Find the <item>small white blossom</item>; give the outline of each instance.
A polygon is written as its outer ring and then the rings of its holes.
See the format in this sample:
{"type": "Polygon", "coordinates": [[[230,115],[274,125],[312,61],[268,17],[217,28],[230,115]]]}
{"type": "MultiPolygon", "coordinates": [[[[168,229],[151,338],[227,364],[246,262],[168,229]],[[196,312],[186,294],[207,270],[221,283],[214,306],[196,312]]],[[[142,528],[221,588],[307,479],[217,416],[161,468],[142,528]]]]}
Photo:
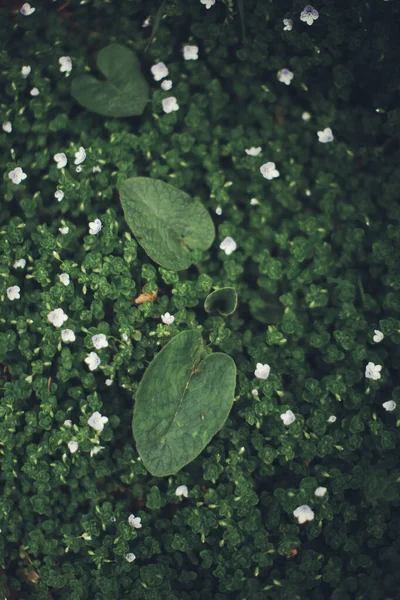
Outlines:
{"type": "Polygon", "coordinates": [[[175,111],[179,110],[179,105],[178,105],[176,97],[172,96],[162,100],[162,106],[165,113],[168,114],[175,111]]]}
{"type": "Polygon", "coordinates": [[[55,327],[61,327],[66,320],[68,320],[68,317],[64,312],[62,308],[57,308],[49,313],[47,317],[49,322],[55,327]]]}
{"type": "Polygon", "coordinates": [[[12,131],[12,123],[9,121],[7,121],[3,123],[2,126],[3,131],[7,133],[11,133],[12,131]]]}
{"type": "Polygon", "coordinates": [[[309,112],[305,111],[302,114],[302,119],[307,122],[308,121],[311,119],[311,114],[309,112]]]}
{"type": "Polygon", "coordinates": [[[293,80],[294,74],[289,69],[285,68],[281,70],[279,70],[277,76],[279,81],[287,85],[290,85],[292,78],[293,80]]]}
{"type": "Polygon", "coordinates": [[[92,173],[101,172],[101,170],[100,166],[97,166],[97,165],[93,167],[92,172],[92,173]]]}
{"type": "Polygon", "coordinates": [[[63,422],[63,426],[70,428],[72,427],[72,421],[69,419],[68,419],[63,422]]]}
{"type": "Polygon", "coordinates": [[[12,286],[7,288],[7,296],[10,301],[17,300],[15,299],[20,299],[20,287],[18,286],[12,286]]]}
{"type": "Polygon", "coordinates": [[[369,362],[366,367],[365,372],[365,377],[368,378],[375,380],[379,380],[381,377],[380,371],[382,370],[382,366],[380,365],[376,365],[372,362],[369,362]]]}
{"type": "Polygon", "coordinates": [[[245,149],[246,154],[250,156],[258,156],[262,150],[262,148],[260,147],[252,147],[248,149],[245,149]]]}
{"type": "Polygon", "coordinates": [[[24,180],[28,177],[27,176],[23,171],[21,167],[17,167],[8,173],[9,177],[13,182],[14,184],[18,185],[24,180]]]}
{"type": "Polygon", "coordinates": [[[82,147],[80,147],[78,151],[75,154],[75,158],[74,163],[75,165],[79,165],[84,162],[84,161],[86,158],[86,152],[84,148],[82,147]]]}
{"type": "Polygon", "coordinates": [[[128,562],[131,562],[135,561],[136,557],[135,554],[131,553],[127,553],[125,557],[128,562]]]}
{"type": "Polygon", "coordinates": [[[70,441],[68,444],[68,448],[71,454],[77,452],[79,446],[77,442],[75,441],[70,441]]]}
{"type": "Polygon", "coordinates": [[[54,195],[58,202],[61,202],[63,200],[64,196],[64,192],[61,190],[57,190],[54,195]]]}
{"type": "Polygon", "coordinates": [[[76,338],[75,333],[70,329],[63,329],[61,332],[61,337],[62,341],[67,343],[70,342],[74,342],[76,338]]]}
{"type": "Polygon", "coordinates": [[[29,16],[33,14],[34,13],[36,9],[29,4],[30,3],[25,3],[20,9],[20,13],[25,16],[29,16]]]}
{"type": "Polygon", "coordinates": [[[333,141],[334,137],[331,128],[326,128],[322,131],[318,131],[317,133],[319,142],[324,143],[328,143],[333,141]]]}
{"type": "Polygon", "coordinates": [[[108,418],[104,416],[103,416],[97,411],[95,411],[88,420],[88,422],[89,426],[99,432],[102,432],[106,423],[108,423],[108,418]]]}
{"type": "Polygon", "coordinates": [[[199,49],[198,46],[192,45],[185,45],[183,48],[183,55],[185,60],[197,60],[198,58],[198,53],[199,49]]]}
{"type": "Polygon", "coordinates": [[[61,282],[62,282],[64,286],[68,286],[70,282],[70,278],[69,274],[65,273],[63,273],[59,275],[59,278],[61,282]]]}
{"type": "Polygon", "coordinates": [[[97,334],[92,336],[92,343],[94,347],[98,350],[108,347],[108,342],[105,334],[97,334]]]}
{"type": "Polygon", "coordinates": [[[24,78],[27,78],[31,72],[31,68],[28,64],[27,66],[23,66],[21,70],[21,73],[24,78]]]}
{"type": "Polygon", "coordinates": [[[167,67],[164,62],[158,62],[158,63],[154,65],[151,67],[151,71],[153,75],[155,81],[159,81],[164,78],[168,76],[169,72],[168,68],[167,67]]]}
{"type": "Polygon", "coordinates": [[[105,380],[105,384],[108,386],[111,386],[113,384],[113,380],[109,378],[105,380]]]}
{"type": "Polygon", "coordinates": [[[142,28],[144,28],[149,27],[150,25],[151,20],[151,16],[148,16],[144,22],[143,21],[142,28]]]}
{"type": "Polygon", "coordinates": [[[57,167],[60,169],[65,167],[67,163],[67,158],[65,154],[66,153],[56,153],[53,158],[57,164],[57,167]]]}
{"type": "Polygon", "coordinates": [[[90,235],[94,235],[98,234],[101,230],[102,228],[102,224],[100,219],[95,219],[95,221],[93,222],[89,222],[89,233],[90,235]]]}
{"type": "Polygon", "coordinates": [[[162,321],[165,325],[169,325],[173,323],[175,319],[175,317],[168,312],[160,316],[162,321]]]}
{"type": "Polygon", "coordinates": [[[22,258],[17,260],[16,260],[13,265],[14,268],[24,268],[26,264],[26,260],[22,258]]]}
{"type": "Polygon", "coordinates": [[[164,91],[168,91],[172,88],[172,84],[173,85],[171,80],[165,80],[161,83],[161,87],[164,91]]]}
{"type": "Polygon", "coordinates": [[[280,415],[280,417],[283,422],[283,424],[288,426],[294,422],[296,418],[294,414],[291,410],[287,410],[286,412],[280,415]]]}
{"type": "Polygon", "coordinates": [[[336,422],[337,418],[335,415],[331,415],[328,419],[329,424],[330,423],[332,423],[336,422]]]}
{"type": "Polygon", "coordinates": [[[234,239],[233,238],[228,236],[221,243],[219,247],[220,249],[224,251],[226,255],[230,255],[237,249],[237,245],[234,239]]]}
{"type": "Polygon", "coordinates": [[[258,397],[259,395],[259,391],[257,389],[253,389],[251,392],[254,397],[258,397]]]}
{"type": "Polygon", "coordinates": [[[324,497],[327,491],[327,488],[325,487],[320,486],[315,490],[314,495],[317,497],[324,497]]]}
{"type": "Polygon", "coordinates": [[[299,524],[303,524],[307,521],[312,521],[314,518],[314,513],[311,508],[307,505],[301,505],[303,506],[299,506],[293,513],[293,516],[297,519],[299,524]]]}
{"type": "Polygon", "coordinates": [[[255,206],[259,204],[259,202],[256,198],[252,198],[250,201],[250,204],[253,206],[255,206]]]}
{"type": "Polygon", "coordinates": [[[204,6],[205,4],[206,9],[210,9],[215,4],[216,0],[200,0],[200,1],[204,6]]]}
{"type": "Polygon", "coordinates": [[[188,489],[186,485],[181,485],[177,487],[175,492],[176,496],[184,496],[186,499],[188,496],[188,489]]]}
{"type": "Polygon", "coordinates": [[[256,365],[256,369],[254,373],[255,377],[259,378],[260,379],[266,379],[269,377],[270,371],[270,366],[267,364],[257,363],[256,365]]]}
{"type": "Polygon", "coordinates": [[[310,27],[313,24],[314,20],[318,19],[319,15],[318,11],[310,5],[306,5],[300,15],[300,20],[307,23],[310,27]]]}
{"type": "Polygon", "coordinates": [[[70,57],[68,56],[63,56],[59,58],[60,70],[60,72],[66,72],[68,77],[68,75],[72,69],[72,62],[70,57]]]}
{"type": "Polygon", "coordinates": [[[260,167],[260,171],[264,178],[271,180],[274,178],[279,177],[279,171],[277,170],[274,162],[269,162],[264,164],[260,167]]]}
{"type": "Polygon", "coordinates": [[[35,87],[30,90],[30,95],[34,97],[38,96],[40,92],[38,88],[36,87],[35,87]]]}
{"type": "Polygon", "coordinates": [[[380,343],[384,338],[384,336],[382,332],[378,330],[374,330],[374,334],[375,334],[373,337],[373,341],[376,343],[380,343]]]}
{"type": "Polygon", "coordinates": [[[101,451],[105,449],[105,447],[98,445],[94,447],[90,450],[90,455],[91,457],[95,455],[101,451]]]}
{"type": "Polygon", "coordinates": [[[141,522],[141,518],[140,517],[136,517],[132,514],[131,514],[128,519],[128,524],[137,529],[142,528],[141,522]]]}
{"type": "Polygon", "coordinates": [[[389,401],[387,401],[382,404],[383,408],[385,408],[386,411],[390,412],[394,410],[395,410],[396,406],[397,406],[395,401],[391,400],[389,401]]]}
{"type": "Polygon", "coordinates": [[[81,538],[85,540],[86,541],[91,541],[92,539],[90,535],[88,533],[84,532],[81,536],[81,538]]]}
{"type": "Polygon", "coordinates": [[[98,365],[99,367],[101,361],[99,357],[96,353],[92,352],[85,358],[85,363],[89,366],[89,370],[92,371],[98,368],[98,365]]]}
{"type": "Polygon", "coordinates": [[[285,31],[291,31],[293,27],[293,21],[290,19],[283,19],[284,28],[282,29],[285,31]]]}
{"type": "Polygon", "coordinates": [[[64,235],[68,234],[69,230],[69,227],[68,226],[64,226],[59,228],[59,232],[63,235],[64,235]]]}

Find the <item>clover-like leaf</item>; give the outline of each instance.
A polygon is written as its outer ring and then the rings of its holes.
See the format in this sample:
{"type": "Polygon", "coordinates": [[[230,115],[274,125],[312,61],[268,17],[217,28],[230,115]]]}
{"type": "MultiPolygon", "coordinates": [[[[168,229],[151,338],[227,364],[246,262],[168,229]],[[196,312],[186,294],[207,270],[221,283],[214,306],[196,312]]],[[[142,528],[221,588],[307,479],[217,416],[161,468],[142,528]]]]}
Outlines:
{"type": "Polygon", "coordinates": [[[211,245],[215,236],[214,224],[208,212],[200,202],[191,198],[188,194],[160,180],[142,177],[135,177],[124,181],[119,187],[120,198],[126,221],[139,243],[151,259],[166,269],[177,271],[187,269],[193,262],[193,250],[207,250],[211,245]]]}
{"type": "Polygon", "coordinates": [[[100,80],[91,75],[82,75],[75,78],[72,83],[71,92],[76,101],[87,109],[107,117],[124,117],[142,114],[149,99],[149,85],[142,75],[139,61],[135,53],[127,47],[117,44],[112,44],[100,50],[96,57],[97,67],[106,79],[100,80]]]}
{"type": "Polygon", "coordinates": [[[217,312],[224,316],[232,314],[236,310],[238,298],[236,290],[232,287],[225,287],[213,291],[206,298],[204,305],[206,312],[211,313],[217,312]]]}
{"type": "Polygon", "coordinates": [[[148,367],[140,383],[136,397],[133,421],[133,433],[138,451],[146,468],[154,476],[167,476],[177,472],[198,456],[212,438],[223,426],[232,407],[236,380],[236,367],[234,361],[228,355],[221,353],[208,354],[203,360],[204,344],[201,335],[198,331],[188,330],[177,335],[159,352],[148,367]]]}

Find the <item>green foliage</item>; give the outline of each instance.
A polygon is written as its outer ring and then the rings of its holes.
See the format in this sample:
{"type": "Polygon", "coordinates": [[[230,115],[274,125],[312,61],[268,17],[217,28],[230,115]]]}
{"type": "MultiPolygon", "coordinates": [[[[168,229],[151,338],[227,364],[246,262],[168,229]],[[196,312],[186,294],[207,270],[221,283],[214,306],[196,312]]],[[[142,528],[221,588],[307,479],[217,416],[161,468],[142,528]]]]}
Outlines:
{"type": "Polygon", "coordinates": [[[225,287],[213,291],[206,298],[204,305],[206,312],[210,313],[217,312],[223,316],[227,316],[233,313],[236,309],[238,300],[235,288],[229,287],[225,287]]]}

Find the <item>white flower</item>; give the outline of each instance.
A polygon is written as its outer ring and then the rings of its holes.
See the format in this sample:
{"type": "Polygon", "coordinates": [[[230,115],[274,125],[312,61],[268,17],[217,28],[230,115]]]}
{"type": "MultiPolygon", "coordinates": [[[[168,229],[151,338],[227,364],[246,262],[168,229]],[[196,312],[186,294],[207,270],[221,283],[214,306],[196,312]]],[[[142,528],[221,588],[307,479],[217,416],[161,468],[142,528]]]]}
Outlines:
{"type": "Polygon", "coordinates": [[[92,538],[91,537],[88,533],[84,532],[81,536],[81,538],[85,540],[86,541],[91,541],[92,538]]]}
{"type": "Polygon", "coordinates": [[[257,363],[256,365],[256,369],[254,373],[255,377],[259,378],[260,379],[266,379],[269,377],[270,371],[270,366],[267,364],[257,363]]]}
{"type": "Polygon", "coordinates": [[[158,63],[154,65],[151,67],[151,71],[153,75],[155,81],[159,81],[164,78],[168,76],[169,72],[168,68],[167,67],[164,62],[158,62],[158,63]]]}
{"type": "Polygon", "coordinates": [[[68,234],[69,230],[69,227],[67,226],[63,227],[61,227],[59,228],[59,232],[63,235],[64,235],[68,234]]]}
{"type": "Polygon", "coordinates": [[[254,206],[259,204],[259,202],[256,198],[252,198],[250,201],[250,203],[253,207],[254,206]]]}
{"type": "Polygon", "coordinates": [[[329,424],[330,423],[332,423],[336,422],[337,418],[335,415],[331,415],[328,419],[329,424]]]}
{"type": "Polygon", "coordinates": [[[306,111],[302,113],[302,119],[305,121],[309,121],[311,118],[311,114],[308,112],[306,111]]]}
{"type": "Polygon", "coordinates": [[[60,203],[63,200],[64,196],[64,192],[61,190],[57,190],[54,195],[54,196],[60,203]]]}
{"type": "Polygon", "coordinates": [[[70,57],[68,56],[63,56],[59,58],[60,70],[60,72],[66,72],[68,75],[70,71],[71,73],[72,67],[72,62],[70,57]]]}
{"type": "Polygon", "coordinates": [[[78,151],[75,153],[75,157],[74,164],[77,165],[83,163],[86,158],[86,152],[84,148],[82,147],[80,147],[78,151]]]}
{"type": "Polygon", "coordinates": [[[11,133],[12,131],[12,123],[9,121],[7,121],[3,123],[2,126],[3,131],[7,133],[11,133]]]}
{"type": "Polygon", "coordinates": [[[183,48],[183,55],[185,60],[197,60],[198,58],[198,53],[199,49],[198,46],[192,45],[185,45],[183,48]]]}
{"type": "Polygon", "coordinates": [[[35,87],[31,89],[30,94],[31,96],[35,97],[39,95],[39,93],[40,93],[38,88],[36,87],[35,87]]]}
{"type": "Polygon", "coordinates": [[[136,517],[132,514],[131,514],[128,519],[128,523],[133,527],[139,529],[137,528],[142,528],[141,522],[141,518],[140,517],[136,517]]]}
{"type": "Polygon", "coordinates": [[[262,148],[260,147],[252,147],[248,149],[245,149],[246,154],[250,156],[258,156],[262,150],[262,148]]]}
{"type": "Polygon", "coordinates": [[[161,88],[166,91],[170,90],[172,88],[172,84],[173,85],[171,80],[164,80],[161,84],[161,88]]]}
{"type": "Polygon", "coordinates": [[[317,133],[319,141],[319,142],[323,143],[327,143],[332,142],[334,138],[331,128],[326,128],[322,131],[318,131],[317,133]]]}
{"type": "Polygon", "coordinates": [[[395,401],[391,400],[383,403],[382,405],[385,409],[386,411],[390,412],[394,410],[395,410],[396,406],[397,406],[395,401]]]}
{"type": "Polygon", "coordinates": [[[93,222],[89,222],[89,233],[90,235],[94,235],[98,234],[101,230],[102,228],[102,224],[100,219],[95,219],[95,221],[93,222]]]}
{"type": "Polygon", "coordinates": [[[95,455],[104,449],[105,449],[105,447],[98,445],[94,447],[90,450],[90,455],[91,457],[95,455]]]}
{"type": "Polygon", "coordinates": [[[97,165],[93,167],[92,172],[92,173],[101,172],[101,170],[100,166],[97,166],[97,165]]]}
{"type": "Polygon", "coordinates": [[[68,286],[70,282],[70,278],[69,274],[65,273],[63,273],[59,275],[59,278],[61,282],[62,282],[64,286],[68,286]]]}
{"type": "Polygon", "coordinates": [[[328,488],[320,486],[322,487],[319,487],[315,490],[314,495],[317,497],[322,497],[326,495],[327,489],[328,488]]]}
{"type": "Polygon", "coordinates": [[[285,31],[291,31],[293,26],[293,21],[290,19],[283,19],[284,28],[282,29],[285,31]]]}
{"type": "Polygon", "coordinates": [[[78,449],[78,443],[75,441],[70,441],[68,444],[68,448],[71,454],[76,452],[78,449]]]}
{"type": "Polygon", "coordinates": [[[12,301],[16,299],[20,299],[20,287],[18,286],[12,286],[7,288],[7,295],[9,300],[12,301]]]}
{"type": "Polygon", "coordinates": [[[169,325],[173,323],[175,319],[175,317],[168,312],[162,315],[161,314],[161,319],[164,324],[169,325]]]}
{"type": "Polygon", "coordinates": [[[49,322],[55,327],[61,327],[63,324],[68,318],[68,317],[64,312],[62,308],[57,308],[49,313],[47,317],[49,322]]]}
{"type": "Polygon", "coordinates": [[[285,68],[281,70],[279,70],[277,75],[280,82],[281,82],[287,85],[290,85],[291,81],[292,80],[294,76],[293,72],[292,72],[286,68],[285,68]]]}
{"type": "Polygon", "coordinates": [[[306,5],[300,15],[300,20],[307,23],[310,27],[313,24],[314,20],[318,19],[319,15],[318,11],[311,6],[312,5],[306,5]]]}
{"type": "Polygon", "coordinates": [[[171,113],[171,112],[179,110],[179,105],[178,105],[176,97],[172,96],[162,100],[162,106],[165,113],[171,113]]]}
{"type": "Polygon", "coordinates": [[[222,211],[223,212],[221,207],[217,207],[215,211],[218,216],[222,215],[222,211]]]}
{"type": "Polygon", "coordinates": [[[257,389],[253,389],[251,392],[254,397],[258,397],[259,395],[259,391],[257,389]]]}
{"type": "Polygon", "coordinates": [[[148,16],[144,22],[143,21],[142,27],[145,28],[150,26],[151,16],[148,16]]]}
{"type": "Polygon", "coordinates": [[[184,496],[186,499],[188,496],[188,489],[186,485],[181,485],[177,487],[175,493],[178,496],[184,496]]]}
{"type": "Polygon", "coordinates": [[[60,169],[65,167],[67,163],[67,158],[65,154],[66,153],[56,153],[53,158],[57,164],[57,167],[60,169]]]}
{"type": "Polygon", "coordinates": [[[70,428],[72,427],[72,421],[69,419],[68,419],[63,422],[63,426],[70,428]]]}
{"type": "Polygon", "coordinates": [[[378,330],[374,330],[374,334],[373,339],[374,342],[379,343],[383,340],[384,336],[382,332],[378,330]]]}
{"type": "Polygon", "coordinates": [[[135,554],[131,553],[127,553],[125,557],[128,562],[133,562],[136,558],[135,554]]]}
{"type": "Polygon", "coordinates": [[[24,268],[26,264],[26,260],[22,258],[23,259],[16,260],[13,265],[14,268],[24,268]]]}
{"type": "Polygon", "coordinates": [[[236,242],[233,238],[228,236],[221,243],[219,247],[222,250],[229,256],[231,254],[236,250],[237,246],[236,242]]]}
{"type": "Polygon", "coordinates": [[[280,415],[280,417],[283,422],[283,424],[288,426],[294,422],[296,418],[294,414],[291,410],[287,410],[286,412],[280,415]]]}
{"type": "Polygon", "coordinates": [[[264,178],[271,180],[274,178],[279,177],[279,172],[276,168],[274,162],[269,162],[264,164],[260,167],[260,171],[264,178]]]}
{"type": "Polygon", "coordinates": [[[13,183],[17,185],[27,178],[27,176],[23,171],[21,167],[17,167],[8,173],[9,177],[13,182],[13,183]]]}
{"type": "Polygon", "coordinates": [[[29,75],[31,71],[31,67],[29,65],[27,66],[23,66],[21,70],[21,73],[24,78],[27,78],[29,75]]]}
{"type": "Polygon", "coordinates": [[[25,16],[29,16],[34,13],[36,9],[29,4],[30,3],[25,3],[20,9],[20,13],[25,16]]]}
{"type": "Polygon", "coordinates": [[[70,329],[63,329],[61,332],[61,338],[63,342],[74,342],[76,338],[75,333],[70,329]]]}
{"type": "Polygon", "coordinates": [[[381,377],[380,371],[382,370],[382,366],[380,365],[376,365],[372,362],[369,362],[366,367],[365,372],[365,377],[368,378],[375,380],[379,380],[381,377]]]}
{"type": "Polygon", "coordinates": [[[113,384],[113,380],[109,378],[110,379],[106,379],[105,382],[105,383],[107,386],[111,386],[113,384]]]}
{"type": "Polygon", "coordinates": [[[99,432],[103,432],[104,426],[108,421],[108,417],[103,416],[97,411],[95,411],[88,420],[88,422],[89,426],[99,432]]]}
{"type": "Polygon", "coordinates": [[[92,336],[92,343],[94,347],[98,350],[108,347],[108,342],[106,337],[105,334],[97,334],[92,336]]]}
{"type": "Polygon", "coordinates": [[[200,0],[200,1],[204,6],[205,4],[206,9],[209,9],[215,4],[216,0],[200,0]]]}
{"type": "Polygon", "coordinates": [[[311,508],[307,505],[304,505],[300,506],[293,512],[293,516],[298,519],[298,523],[301,524],[305,523],[307,521],[312,521],[314,518],[314,513],[311,508]]]}
{"type": "Polygon", "coordinates": [[[85,363],[89,366],[89,370],[91,371],[95,370],[99,366],[101,361],[99,357],[96,353],[92,352],[85,358],[85,363]]]}

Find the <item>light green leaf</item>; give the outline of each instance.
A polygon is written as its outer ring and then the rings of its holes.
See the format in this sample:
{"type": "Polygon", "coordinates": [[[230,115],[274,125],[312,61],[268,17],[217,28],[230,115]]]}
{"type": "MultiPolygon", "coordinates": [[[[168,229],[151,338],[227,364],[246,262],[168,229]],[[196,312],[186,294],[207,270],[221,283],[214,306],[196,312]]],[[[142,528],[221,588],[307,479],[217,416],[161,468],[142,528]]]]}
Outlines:
{"type": "Polygon", "coordinates": [[[204,343],[198,331],[184,331],[173,338],[155,357],[145,372],[138,389],[135,404],[133,422],[133,433],[138,451],[146,468],[154,476],[167,476],[177,472],[199,455],[212,438],[223,426],[229,414],[233,403],[236,380],[236,369],[234,361],[227,355],[222,353],[210,354],[203,359],[204,343]]]}
{"type": "Polygon", "coordinates": [[[120,198],[126,221],[138,241],[151,259],[166,269],[177,271],[187,269],[193,262],[193,250],[207,250],[213,242],[215,235],[214,225],[208,212],[200,202],[191,198],[188,194],[160,180],[142,177],[137,177],[126,180],[119,186],[120,198]]]}
{"type": "Polygon", "coordinates": [[[100,51],[97,56],[97,66],[100,72],[105,76],[106,80],[100,80],[90,75],[82,75],[75,78],[72,83],[71,92],[76,101],[89,110],[108,117],[124,117],[142,114],[149,99],[149,85],[142,75],[139,61],[135,53],[128,48],[118,44],[111,44],[100,51]]]}
{"type": "Polygon", "coordinates": [[[232,287],[224,287],[211,292],[207,297],[204,304],[205,311],[209,313],[218,312],[222,315],[227,316],[234,312],[237,306],[238,299],[236,290],[232,287]]]}

